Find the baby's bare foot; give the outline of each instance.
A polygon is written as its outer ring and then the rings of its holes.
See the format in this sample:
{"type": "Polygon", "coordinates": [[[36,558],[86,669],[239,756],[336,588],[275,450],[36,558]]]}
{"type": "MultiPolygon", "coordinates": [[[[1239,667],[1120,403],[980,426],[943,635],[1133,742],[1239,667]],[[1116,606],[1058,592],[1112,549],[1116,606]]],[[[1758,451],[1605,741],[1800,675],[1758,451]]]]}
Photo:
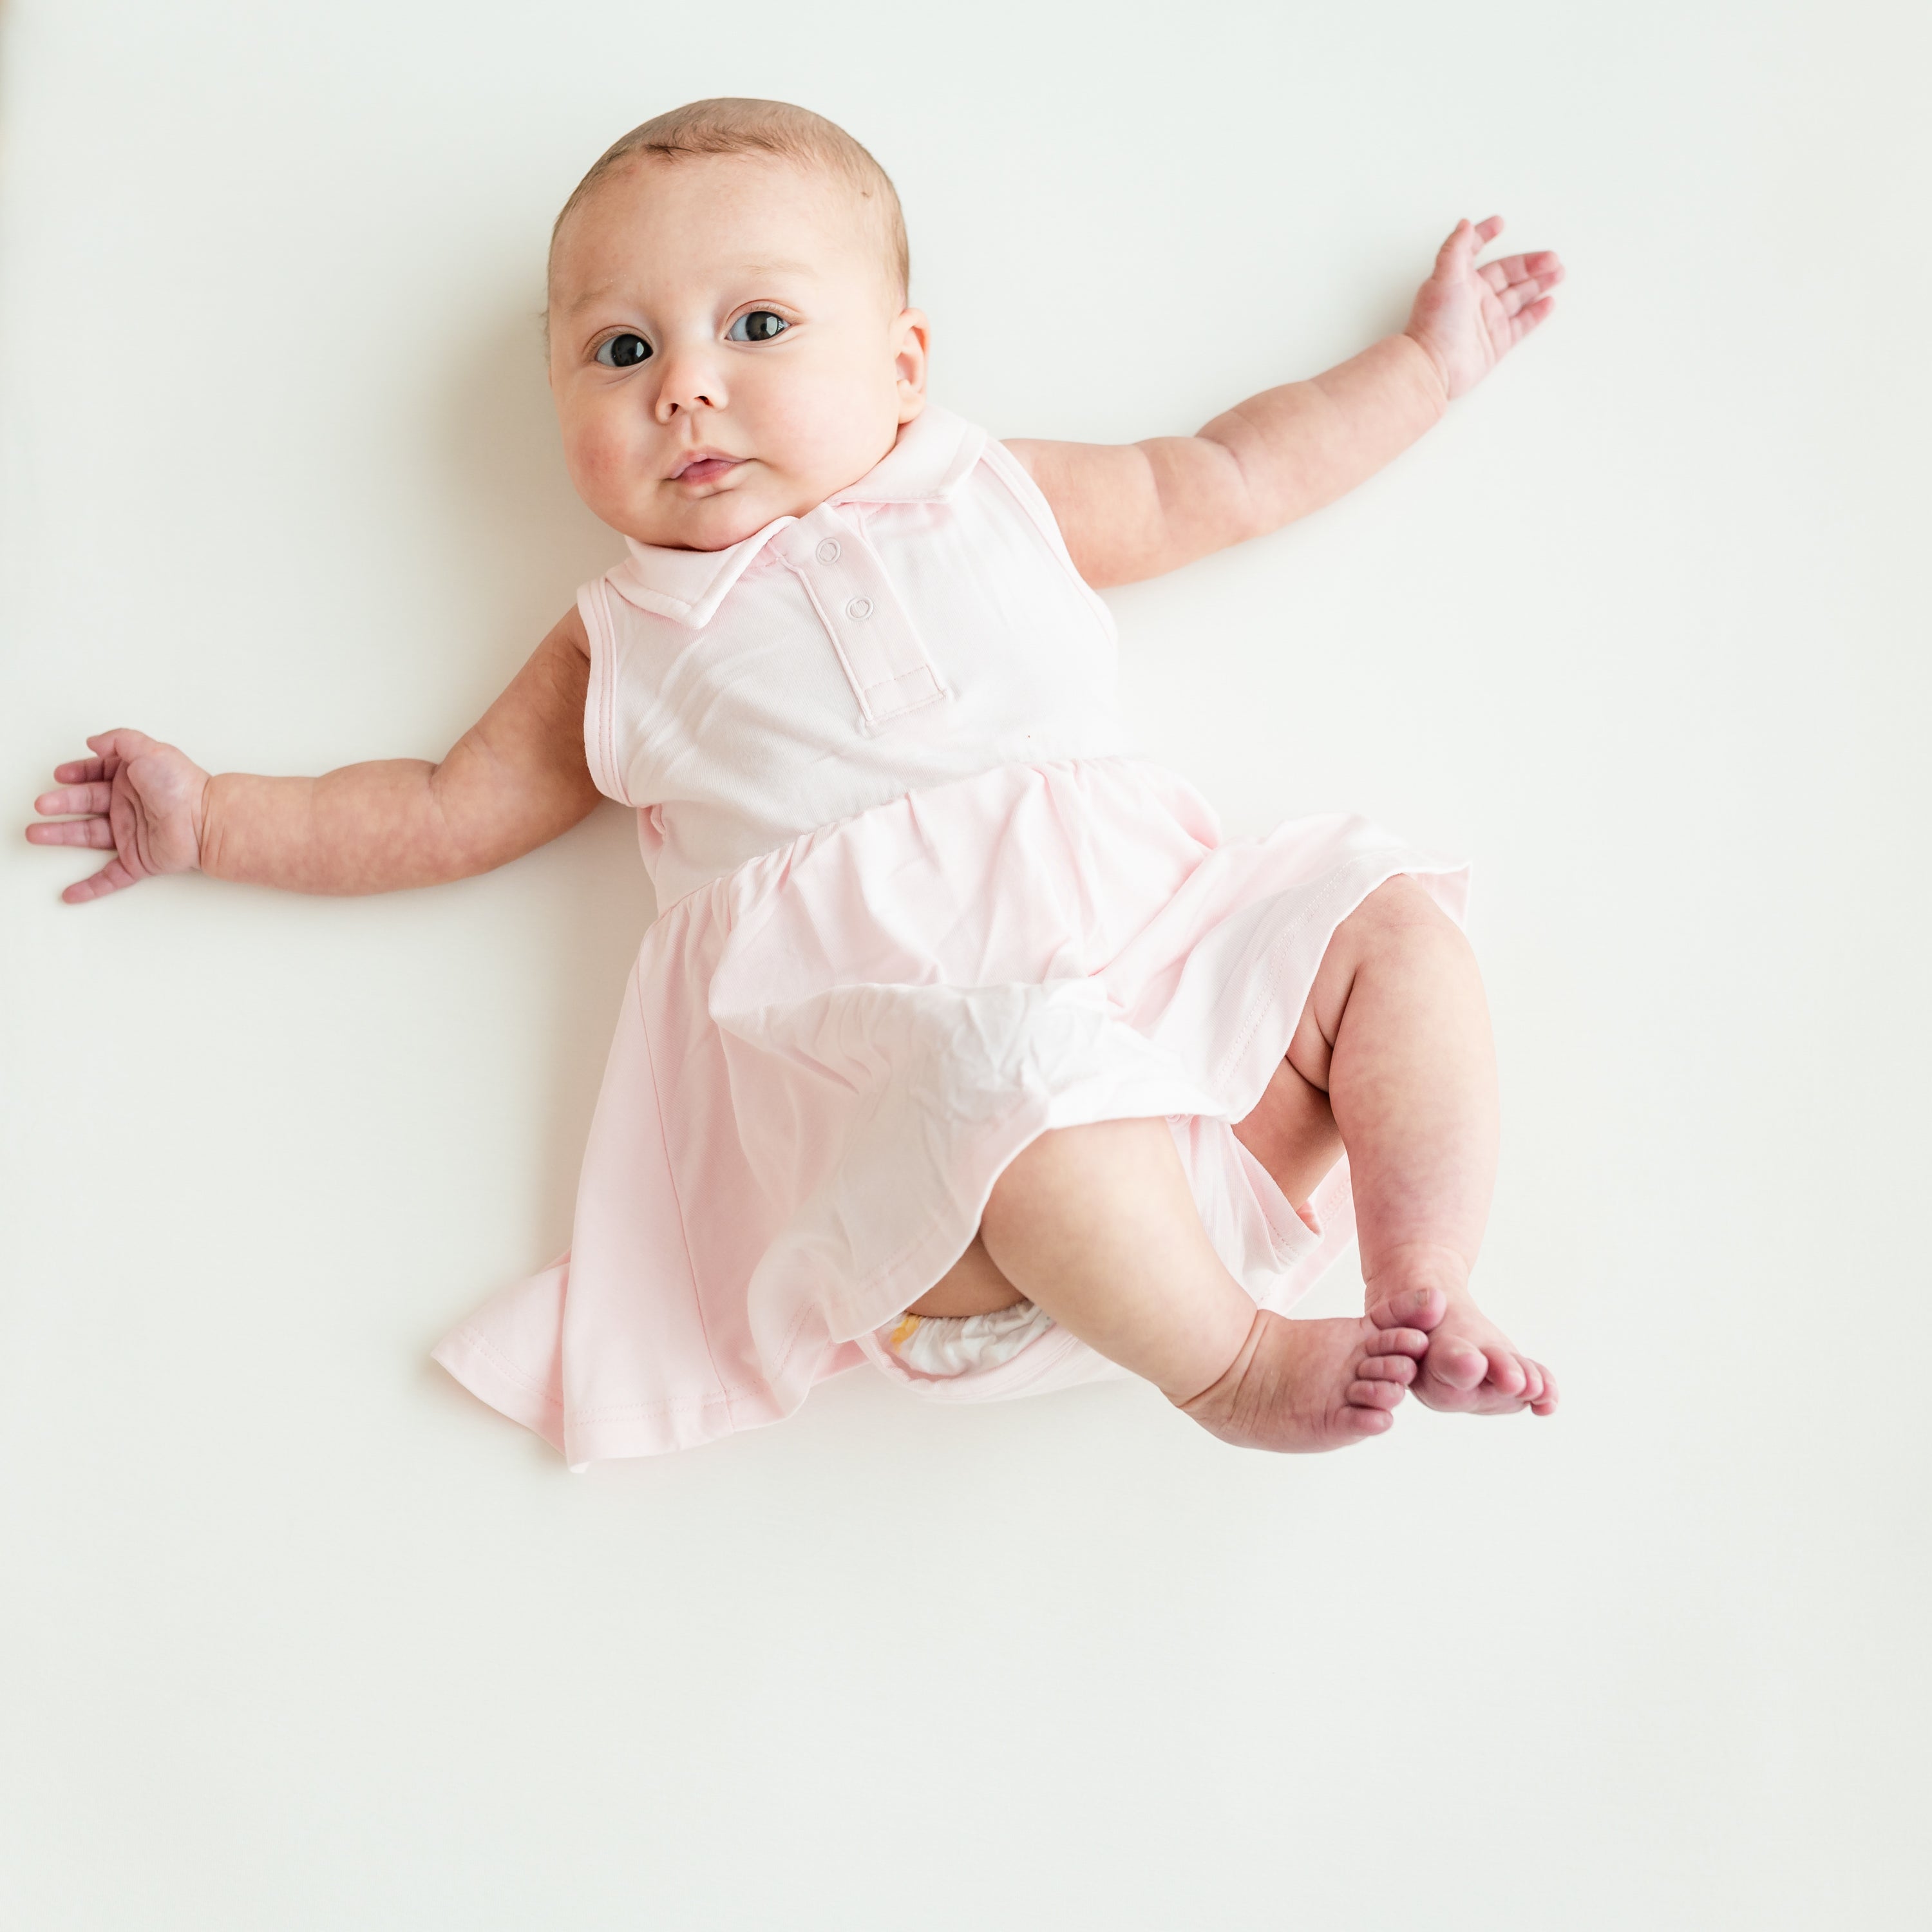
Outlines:
{"type": "Polygon", "coordinates": [[[1448,1412],[1486,1414],[1514,1414],[1526,1408],[1545,1417],[1554,1412],[1558,1400],[1556,1380],[1543,1365],[1523,1354],[1478,1307],[1467,1290],[1467,1266],[1447,1250],[1400,1250],[1368,1284],[1371,1309],[1384,1296],[1390,1304],[1404,1305],[1420,1288],[1433,1288],[1446,1304],[1446,1312],[1430,1332],[1427,1348],[1411,1386],[1424,1406],[1448,1412]]]}
{"type": "Polygon", "coordinates": [[[1212,1386],[1178,1406],[1215,1436],[1236,1444],[1287,1453],[1336,1449],[1387,1430],[1430,1342],[1427,1330],[1442,1318],[1442,1297],[1424,1288],[1412,1294],[1390,1297],[1378,1312],[1357,1319],[1292,1320],[1258,1310],[1246,1340],[1230,1366],[1212,1386]]]}

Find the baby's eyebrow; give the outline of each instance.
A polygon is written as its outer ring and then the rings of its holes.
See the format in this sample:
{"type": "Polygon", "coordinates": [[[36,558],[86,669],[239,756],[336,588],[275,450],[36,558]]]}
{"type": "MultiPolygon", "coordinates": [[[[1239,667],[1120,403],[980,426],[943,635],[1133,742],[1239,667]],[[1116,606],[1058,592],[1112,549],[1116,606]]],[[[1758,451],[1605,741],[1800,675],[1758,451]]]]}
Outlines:
{"type": "Polygon", "coordinates": [[[748,276],[758,277],[782,274],[808,274],[813,272],[812,265],[802,261],[784,260],[748,262],[740,266],[739,272],[748,276]]]}
{"type": "MultiPolygon", "coordinates": [[[[747,261],[734,266],[731,272],[734,275],[755,279],[780,275],[808,275],[814,272],[812,264],[800,260],[774,259],[747,261]]],[[[565,315],[574,315],[580,310],[622,292],[622,284],[607,280],[592,286],[577,296],[562,311],[565,315]]]]}

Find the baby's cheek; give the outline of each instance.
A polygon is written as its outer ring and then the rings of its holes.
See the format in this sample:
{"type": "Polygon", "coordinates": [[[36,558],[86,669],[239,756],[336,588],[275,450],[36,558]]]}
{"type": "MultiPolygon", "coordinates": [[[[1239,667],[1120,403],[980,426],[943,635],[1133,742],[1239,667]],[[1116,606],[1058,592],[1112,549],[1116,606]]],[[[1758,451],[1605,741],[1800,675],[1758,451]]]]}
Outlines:
{"type": "Polygon", "coordinates": [[[812,449],[816,412],[811,391],[780,368],[752,367],[740,374],[734,384],[728,413],[738,446],[751,449],[764,463],[776,470],[794,468],[800,456],[812,449]]]}
{"type": "Polygon", "coordinates": [[[621,502],[634,490],[638,479],[638,460],[631,439],[618,425],[594,422],[578,425],[566,440],[566,465],[580,494],[596,509],[621,502]]]}
{"type": "Polygon", "coordinates": [[[884,410],[871,385],[850,378],[798,385],[788,392],[766,398],[765,448],[760,452],[773,468],[818,490],[816,501],[870,469],[891,446],[896,422],[884,410]]]}

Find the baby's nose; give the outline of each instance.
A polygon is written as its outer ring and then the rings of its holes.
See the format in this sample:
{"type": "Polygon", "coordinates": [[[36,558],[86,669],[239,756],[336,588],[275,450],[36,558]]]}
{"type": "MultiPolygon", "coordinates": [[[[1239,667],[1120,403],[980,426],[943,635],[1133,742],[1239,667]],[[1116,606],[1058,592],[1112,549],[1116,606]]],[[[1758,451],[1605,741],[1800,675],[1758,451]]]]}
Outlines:
{"type": "Polygon", "coordinates": [[[701,407],[722,409],[728,400],[720,370],[714,357],[687,350],[666,352],[658,378],[655,411],[658,422],[668,424],[681,411],[689,412],[701,407]]]}

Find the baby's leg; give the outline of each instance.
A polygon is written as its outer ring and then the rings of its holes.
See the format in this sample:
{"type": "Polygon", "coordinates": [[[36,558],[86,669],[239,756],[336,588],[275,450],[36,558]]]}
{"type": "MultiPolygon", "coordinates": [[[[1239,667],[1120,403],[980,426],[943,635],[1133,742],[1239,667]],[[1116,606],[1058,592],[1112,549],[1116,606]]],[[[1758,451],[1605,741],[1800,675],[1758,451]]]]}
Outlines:
{"type": "MultiPolygon", "coordinates": [[[[1318,1233],[1308,1201],[1313,1188],[1334,1165],[1342,1146],[1326,1094],[1304,1081],[1284,1059],[1278,1066],[1260,1105],[1232,1130],[1269,1172],[1306,1224],[1318,1233]]],[[[922,1316],[964,1317],[1000,1311],[1025,1299],[994,1264],[977,1232],[970,1245],[948,1273],[909,1306],[908,1312],[922,1316]]]]}
{"type": "Polygon", "coordinates": [[[1304,1223],[1318,1234],[1321,1231],[1309,1204],[1313,1190],[1332,1168],[1343,1149],[1341,1136],[1326,1092],[1311,1084],[1285,1058],[1278,1064],[1260,1102],[1244,1118],[1232,1124],[1232,1131],[1270,1175],[1304,1223]]]}
{"type": "Polygon", "coordinates": [[[1556,1383],[1540,1365],[1521,1354],[1475,1306],[1467,1284],[1486,1222],[1495,1174],[1498,1114],[1493,1053],[1486,1004],[1474,957],[1460,932],[1414,881],[1404,876],[1382,885],[1337,929],[1322,963],[1287,1054],[1290,1066],[1312,1087],[1326,1090],[1348,1155],[1369,1310],[1410,1306],[1418,1291],[1439,1291],[1448,1311],[1433,1329],[1415,1392],[1436,1408],[1499,1414],[1528,1407],[1546,1415],[1556,1406],[1556,1383]]]}
{"type": "Polygon", "coordinates": [[[1409,1321],[1439,1316],[1442,1303],[1428,1290],[1386,1299],[1371,1317],[1293,1322],[1258,1310],[1216,1256],[1199,1220],[1172,1135],[1162,1119],[1118,1120],[1050,1131],[1022,1150],[997,1180],[981,1220],[981,1237],[991,1260],[1009,1282],[1082,1340],[1155,1384],[1216,1435],[1251,1446],[1294,1450],[1334,1448],[1386,1429],[1428,1340],[1409,1321]]]}
{"type": "Polygon", "coordinates": [[[966,1317],[994,1312],[1014,1306],[1025,1298],[994,1264],[977,1232],[968,1249],[950,1271],[909,1307],[908,1312],[922,1316],[966,1317]]]}

